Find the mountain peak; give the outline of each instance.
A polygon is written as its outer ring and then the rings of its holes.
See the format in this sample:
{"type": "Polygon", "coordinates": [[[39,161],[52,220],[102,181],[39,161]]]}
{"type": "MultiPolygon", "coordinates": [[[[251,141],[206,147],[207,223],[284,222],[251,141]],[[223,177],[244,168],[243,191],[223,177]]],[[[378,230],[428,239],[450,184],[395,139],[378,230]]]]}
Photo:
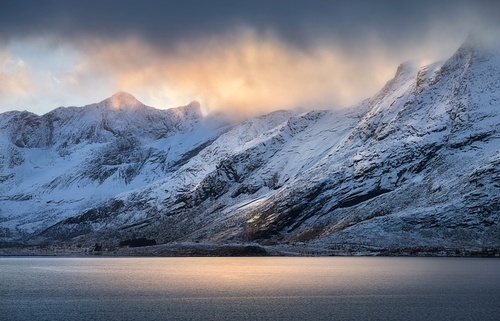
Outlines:
{"type": "Polygon", "coordinates": [[[479,57],[483,60],[487,60],[493,56],[497,55],[500,42],[499,37],[495,35],[483,34],[476,32],[471,32],[466,39],[458,49],[454,56],[458,56],[460,58],[471,56],[479,57]]]}
{"type": "Polygon", "coordinates": [[[124,108],[137,107],[143,105],[140,101],[137,100],[134,96],[129,93],[125,92],[118,92],[113,95],[113,96],[103,101],[109,106],[119,109],[124,108]]]}
{"type": "Polygon", "coordinates": [[[200,102],[199,102],[195,100],[191,101],[186,107],[187,107],[197,110],[201,110],[201,106],[200,102]]]}
{"type": "Polygon", "coordinates": [[[471,32],[460,46],[458,49],[458,52],[468,52],[478,50],[482,48],[483,46],[483,42],[484,42],[478,34],[474,32],[471,32]]]}

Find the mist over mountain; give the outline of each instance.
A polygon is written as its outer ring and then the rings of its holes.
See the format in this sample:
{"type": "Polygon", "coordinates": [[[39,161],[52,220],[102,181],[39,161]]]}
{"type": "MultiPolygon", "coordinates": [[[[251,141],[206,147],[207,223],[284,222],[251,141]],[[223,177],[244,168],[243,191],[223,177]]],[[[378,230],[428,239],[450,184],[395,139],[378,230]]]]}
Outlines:
{"type": "Polygon", "coordinates": [[[394,77],[374,96],[346,110],[301,112],[279,111],[233,123],[216,116],[203,116],[198,103],[166,110],[145,106],[128,93],[118,93],[102,102],[82,107],[59,108],[41,116],[26,112],[0,113],[0,241],[4,246],[54,244],[67,248],[91,248],[97,243],[107,248],[120,248],[138,240],[155,240],[147,249],[152,253],[166,244],[213,244],[219,246],[238,243],[282,247],[298,244],[317,249],[319,253],[330,253],[334,250],[358,248],[391,250],[425,248],[455,249],[500,248],[500,55],[497,47],[488,45],[471,36],[448,60],[420,67],[405,62],[398,69],[394,77]]]}

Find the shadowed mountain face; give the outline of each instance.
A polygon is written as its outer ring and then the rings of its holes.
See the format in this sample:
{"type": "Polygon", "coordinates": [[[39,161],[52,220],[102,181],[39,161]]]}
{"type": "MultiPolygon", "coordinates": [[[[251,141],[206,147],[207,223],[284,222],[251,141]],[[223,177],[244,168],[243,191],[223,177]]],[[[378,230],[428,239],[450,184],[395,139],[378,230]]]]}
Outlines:
{"type": "Polygon", "coordinates": [[[82,107],[59,108],[41,117],[24,111],[0,114],[0,241],[33,244],[48,242],[91,244],[98,242],[113,245],[129,240],[142,239],[163,243],[186,241],[202,241],[220,244],[238,241],[271,244],[298,242],[323,245],[345,243],[391,248],[414,247],[494,247],[499,245],[500,233],[500,56],[497,51],[470,38],[450,59],[420,68],[407,63],[399,67],[394,78],[375,96],[345,111],[313,111],[301,114],[289,111],[280,111],[232,124],[202,115],[198,103],[167,110],[159,110],[143,105],[128,93],[119,93],[99,103],[82,107]]]}

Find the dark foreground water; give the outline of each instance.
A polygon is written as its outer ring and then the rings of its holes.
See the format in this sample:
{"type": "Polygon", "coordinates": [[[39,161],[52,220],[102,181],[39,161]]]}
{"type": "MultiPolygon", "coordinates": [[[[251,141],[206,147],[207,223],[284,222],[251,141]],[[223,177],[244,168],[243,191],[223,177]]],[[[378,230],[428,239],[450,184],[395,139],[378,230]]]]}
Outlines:
{"type": "Polygon", "coordinates": [[[257,320],[500,320],[500,259],[430,258],[0,258],[0,320],[257,320]]]}

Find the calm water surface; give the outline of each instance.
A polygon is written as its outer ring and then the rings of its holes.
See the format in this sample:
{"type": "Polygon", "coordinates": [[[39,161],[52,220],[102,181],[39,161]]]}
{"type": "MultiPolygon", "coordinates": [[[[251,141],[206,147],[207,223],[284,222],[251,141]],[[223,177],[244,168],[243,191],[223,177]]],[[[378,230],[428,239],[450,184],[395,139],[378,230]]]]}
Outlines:
{"type": "Polygon", "coordinates": [[[430,258],[337,258],[0,258],[0,320],[261,320],[500,320],[500,259],[430,258]]]}

